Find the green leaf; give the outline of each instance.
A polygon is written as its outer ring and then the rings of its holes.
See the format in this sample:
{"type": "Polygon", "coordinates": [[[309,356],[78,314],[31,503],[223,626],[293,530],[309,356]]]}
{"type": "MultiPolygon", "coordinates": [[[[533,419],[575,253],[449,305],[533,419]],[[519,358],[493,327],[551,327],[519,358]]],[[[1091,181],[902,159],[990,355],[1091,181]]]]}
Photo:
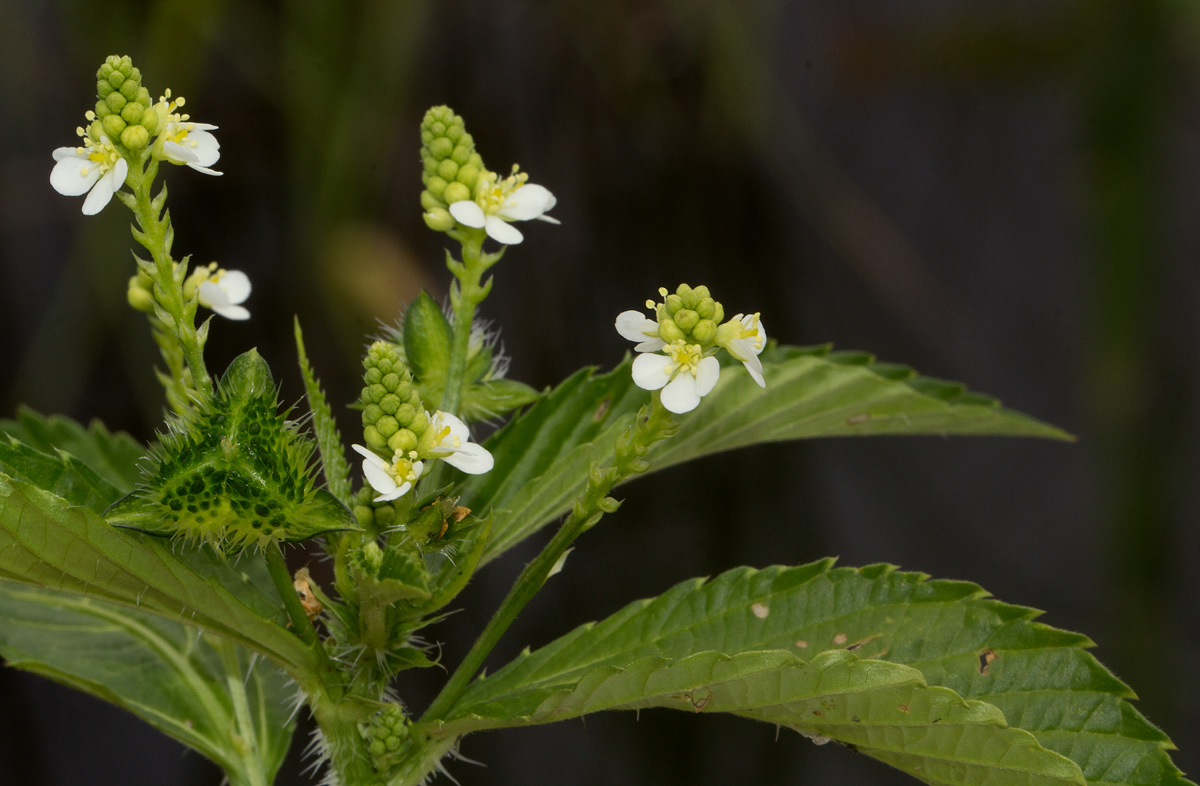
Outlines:
{"type": "Polygon", "coordinates": [[[193,628],[140,612],[54,591],[22,587],[0,581],[0,654],[9,664],[91,694],[126,709],[172,737],[202,753],[229,772],[235,783],[253,782],[246,771],[250,767],[262,768],[258,782],[270,782],[284,759],[294,728],[288,712],[295,689],[285,674],[263,659],[255,659],[243,650],[232,655],[238,669],[228,675],[218,648],[237,645],[212,641],[193,628]],[[232,742],[231,730],[247,731],[259,756],[244,758],[232,742]],[[250,729],[239,729],[233,694],[246,703],[250,729]]]}
{"type": "MultiPolygon", "coordinates": [[[[875,363],[867,353],[831,353],[828,347],[803,348],[781,347],[762,354],[767,387],[761,390],[737,363],[724,368],[717,385],[694,412],[680,417],[681,426],[675,438],[655,444],[648,456],[653,471],[702,456],[753,444],[803,438],[891,434],[928,435],[1000,435],[1071,439],[1066,432],[1003,407],[994,399],[965,391],[961,385],[921,377],[907,367],[875,363]]],[[[494,471],[467,479],[461,489],[463,504],[482,511],[490,504],[495,516],[493,532],[482,562],[486,563],[567,511],[584,484],[590,463],[612,458],[616,439],[650,395],[632,384],[629,358],[610,373],[596,376],[591,368],[576,373],[485,442],[497,461],[494,471]]]]}
{"type": "Polygon", "coordinates": [[[55,455],[59,449],[71,454],[122,493],[128,492],[139,482],[141,475],[139,463],[146,453],[145,447],[123,432],[110,433],[99,420],[93,420],[87,428],[64,416],[44,416],[26,407],[20,407],[15,420],[0,420],[0,432],[10,435],[26,445],[45,454],[55,455]]]}
{"type": "Polygon", "coordinates": [[[702,652],[675,660],[650,655],[624,666],[593,669],[573,684],[552,690],[534,688],[510,694],[498,701],[462,705],[452,719],[427,726],[438,734],[460,734],[474,729],[552,722],[602,710],[664,707],[699,713],[727,712],[791,728],[819,742],[836,740],[897,767],[930,784],[1084,784],[1082,774],[1072,761],[1042,748],[1030,733],[1008,727],[1001,712],[987,703],[965,701],[950,689],[927,686],[919,671],[899,664],[862,659],[844,650],[825,653],[807,662],[788,651],[746,652],[731,656],[715,652],[702,652]]]}
{"type": "Polygon", "coordinates": [[[537,390],[525,384],[505,378],[499,378],[475,384],[464,385],[460,415],[465,422],[477,422],[502,416],[513,410],[537,400],[539,394],[537,390]]]}
{"type": "Polygon", "coordinates": [[[1131,706],[1132,692],[1085,650],[1093,644],[1083,635],[1058,630],[1034,621],[1041,612],[996,601],[974,583],[930,579],[925,574],[900,572],[888,565],[835,569],[830,559],[799,567],[737,568],[706,582],[700,579],[681,583],[657,598],[637,601],[601,622],[585,625],[535,652],[527,652],[496,673],[472,684],[459,704],[483,716],[483,708],[511,704],[520,713],[529,707],[521,697],[572,689],[598,669],[628,669],[646,657],[680,661],[697,652],[714,651],[731,655],[780,649],[814,661],[829,651],[851,651],[857,656],[900,663],[919,670],[928,684],[946,687],[965,698],[997,706],[1011,725],[1032,733],[1043,746],[1074,760],[1090,785],[1181,786],[1188,783],[1167,756],[1170,740],[1131,706]]]}
{"type": "Polygon", "coordinates": [[[349,506],[351,501],[350,467],[345,458],[340,434],[334,417],[308,359],[299,322],[296,317],[294,329],[301,371],[305,385],[306,396],[313,419],[313,425],[323,472],[329,492],[343,504],[349,506]]]}
{"type": "Polygon", "coordinates": [[[241,564],[222,561],[208,548],[186,547],[171,542],[115,529],[87,508],[69,505],[65,499],[0,473],[0,578],[106,600],[213,631],[270,657],[296,675],[312,670],[313,655],[295,635],[285,629],[286,615],[257,561],[246,558],[241,564]]]}
{"type": "Polygon", "coordinates": [[[113,525],[164,536],[182,536],[235,552],[253,544],[264,549],[275,541],[299,541],[332,531],[358,529],[357,521],[349,509],[325,489],[315,488],[310,460],[315,445],[278,411],[276,388],[266,361],[253,349],[233,359],[213,396],[200,402],[188,420],[174,419],[153,458],[153,465],[142,485],[109,507],[105,517],[113,525]]]}
{"type": "Polygon", "coordinates": [[[7,438],[0,437],[0,472],[22,479],[38,487],[64,498],[72,504],[86,507],[98,513],[103,511],[119,497],[120,492],[76,458],[61,450],[52,455],[40,452],[23,444],[11,436],[7,438]]]}

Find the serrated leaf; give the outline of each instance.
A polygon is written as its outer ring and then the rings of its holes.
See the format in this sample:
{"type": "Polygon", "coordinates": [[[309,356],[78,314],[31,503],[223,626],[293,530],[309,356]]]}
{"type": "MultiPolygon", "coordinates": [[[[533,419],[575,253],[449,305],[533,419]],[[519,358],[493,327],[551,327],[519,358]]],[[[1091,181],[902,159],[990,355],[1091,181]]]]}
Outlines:
{"type": "Polygon", "coordinates": [[[294,634],[284,629],[286,618],[280,601],[256,575],[261,571],[219,559],[210,549],[175,545],[170,542],[115,529],[87,508],[71,506],[62,498],[0,473],[0,578],[105,600],[210,630],[270,657],[296,675],[312,668],[313,655],[294,634]]]}
{"type": "Polygon", "coordinates": [[[481,703],[470,703],[470,692],[450,719],[425,726],[433,734],[458,734],[475,729],[552,722],[602,710],[666,707],[697,713],[726,712],[788,727],[819,741],[834,739],[899,768],[930,784],[1084,784],[1079,768],[1068,759],[1042,748],[1030,733],[1008,727],[999,709],[982,702],[968,702],[947,688],[928,686],[918,670],[886,661],[863,660],[846,650],[827,652],[806,662],[790,652],[779,650],[730,654],[701,652],[678,659],[645,656],[624,667],[603,667],[587,672],[573,684],[551,690],[531,689],[481,703]]]}
{"type": "Polygon", "coordinates": [[[86,507],[100,513],[119,497],[120,492],[79,460],[63,451],[58,451],[53,456],[40,452],[20,442],[14,437],[0,437],[0,471],[10,476],[19,478],[65,499],[72,504],[86,507]]]}
{"type": "Polygon", "coordinates": [[[139,463],[146,453],[146,448],[124,432],[110,433],[99,420],[94,420],[85,428],[77,422],[60,415],[44,416],[27,407],[20,407],[15,420],[0,420],[0,433],[8,434],[33,449],[53,456],[59,450],[69,453],[122,493],[130,491],[140,481],[139,463]]]}
{"type": "Polygon", "coordinates": [[[303,377],[309,409],[312,414],[314,430],[323,473],[329,492],[343,504],[349,506],[351,502],[350,468],[345,456],[340,434],[334,417],[308,359],[299,322],[297,317],[294,328],[300,368],[303,377]]]}
{"type": "Polygon", "coordinates": [[[1010,725],[1031,732],[1043,746],[1075,760],[1091,785],[1182,786],[1188,783],[1166,755],[1171,742],[1127,701],[1134,694],[1086,651],[1093,644],[1084,636],[1052,628],[1035,621],[1040,612],[991,599],[979,586],[968,582],[931,580],[925,574],[900,572],[885,564],[858,569],[834,568],[832,559],[797,567],[737,568],[708,581],[697,579],[677,585],[659,597],[635,602],[600,623],[585,625],[537,651],[524,654],[494,674],[471,685],[463,699],[476,707],[504,701],[523,691],[552,692],[573,686],[595,669],[624,668],[648,656],[676,660],[706,649],[730,654],[782,649],[811,660],[828,651],[851,651],[864,658],[882,659],[918,668],[928,683],[998,707],[1010,725]]]}
{"type": "Polygon", "coordinates": [[[200,401],[187,422],[177,418],[164,438],[143,483],[108,509],[104,515],[111,524],[160,536],[183,536],[188,539],[208,542],[235,552],[254,544],[263,548],[277,540],[295,542],[328,532],[357,529],[357,521],[348,508],[327,490],[315,488],[310,465],[313,445],[278,409],[277,392],[267,363],[252,349],[233,360],[211,398],[200,401]]]}
{"type": "MultiPolygon", "coordinates": [[[[648,457],[654,471],[698,457],[759,443],[805,438],[891,434],[998,435],[1070,439],[1066,432],[999,405],[995,399],[965,391],[962,385],[924,378],[901,366],[875,364],[866,353],[830,353],[828,347],[803,348],[783,347],[762,354],[767,387],[761,390],[737,364],[725,367],[716,386],[693,413],[680,417],[681,426],[675,438],[654,445],[648,457]]],[[[576,373],[485,442],[497,465],[490,473],[466,479],[461,490],[464,504],[477,510],[491,504],[495,519],[494,530],[483,559],[485,564],[566,511],[583,486],[590,463],[612,457],[617,435],[630,424],[638,408],[648,401],[649,394],[633,385],[629,358],[609,374],[598,375],[588,368],[576,373]]]]}
{"type": "MultiPolygon", "coordinates": [[[[207,756],[230,774],[235,783],[270,782],[284,759],[294,728],[288,709],[295,690],[286,675],[270,663],[240,651],[237,674],[228,675],[213,643],[193,628],[141,612],[45,589],[25,588],[0,581],[0,654],[9,664],[92,694],[131,712],[172,737],[207,756]],[[257,757],[244,759],[232,744],[231,731],[238,728],[229,681],[245,692],[257,757]],[[248,767],[262,767],[257,781],[245,776],[248,767]]],[[[231,643],[215,645],[237,647],[231,643]]]]}

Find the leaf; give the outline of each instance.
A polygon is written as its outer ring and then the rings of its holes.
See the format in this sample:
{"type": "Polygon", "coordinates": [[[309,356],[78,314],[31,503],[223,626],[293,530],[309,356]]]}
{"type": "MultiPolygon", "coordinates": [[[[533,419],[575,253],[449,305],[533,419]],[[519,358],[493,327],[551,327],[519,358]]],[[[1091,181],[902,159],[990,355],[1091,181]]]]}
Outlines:
{"type": "Polygon", "coordinates": [[[830,651],[852,651],[857,656],[904,664],[920,670],[928,684],[946,687],[967,699],[997,706],[1011,725],[1031,732],[1043,746],[1075,760],[1091,785],[1182,786],[1188,783],[1166,754],[1171,742],[1127,701],[1134,694],[1085,650],[1093,644],[1083,635],[1058,630],[1034,621],[1041,612],[996,601],[974,583],[928,579],[925,574],[900,572],[888,565],[835,569],[830,559],[799,567],[737,568],[708,581],[698,579],[679,584],[657,598],[636,601],[600,623],[584,625],[533,653],[527,652],[494,674],[470,685],[460,706],[478,708],[510,703],[527,708],[520,696],[572,689],[597,669],[627,669],[646,657],[678,661],[700,651],[734,654],[784,649],[812,662],[830,651]]]}
{"type": "Polygon", "coordinates": [[[110,484],[77,459],[61,450],[56,451],[56,455],[49,455],[30,448],[10,436],[6,439],[0,436],[0,472],[25,480],[40,488],[64,498],[73,504],[86,507],[96,512],[101,512],[117,499],[120,492],[110,484]]]}
{"type": "Polygon", "coordinates": [[[346,506],[351,504],[350,467],[345,458],[340,434],[335,420],[307,357],[299,321],[296,317],[294,329],[301,371],[305,384],[306,396],[313,419],[313,424],[323,472],[329,492],[346,506]]]}
{"type": "Polygon", "coordinates": [[[126,709],[172,737],[202,753],[235,777],[249,766],[262,766],[265,782],[270,782],[284,759],[294,728],[288,709],[295,691],[286,675],[265,660],[252,658],[248,653],[235,654],[237,673],[227,674],[217,647],[236,647],[230,643],[213,643],[193,628],[137,611],[45,589],[24,588],[0,581],[0,654],[9,664],[91,694],[126,709]],[[244,760],[235,747],[230,733],[238,727],[231,689],[244,692],[259,762],[244,760]]]}
{"type": "Polygon", "coordinates": [[[487,703],[463,706],[450,720],[427,727],[438,734],[459,734],[473,729],[552,722],[602,710],[665,707],[698,713],[726,712],[789,727],[819,742],[835,739],[901,769],[926,782],[940,784],[1084,784],[1079,768],[1070,760],[1042,748],[1030,733],[1007,727],[1002,714],[990,704],[966,701],[947,688],[928,687],[917,669],[882,661],[862,660],[847,651],[827,652],[807,662],[784,650],[730,654],[702,652],[676,660],[652,656],[641,658],[624,667],[607,667],[591,670],[574,684],[553,690],[530,690],[487,703]]]}
{"type": "Polygon", "coordinates": [[[201,400],[187,421],[176,419],[162,441],[144,483],[106,510],[106,519],[113,525],[164,536],[182,536],[235,552],[254,544],[263,549],[276,540],[295,542],[333,531],[357,529],[359,524],[350,510],[327,490],[315,488],[310,463],[314,444],[278,411],[276,388],[267,364],[254,349],[234,358],[212,398],[201,400]]]}
{"type": "MultiPolygon", "coordinates": [[[[725,368],[717,384],[695,412],[681,417],[678,435],[654,446],[648,456],[653,471],[706,455],[759,443],[805,438],[891,434],[998,435],[1071,439],[1068,433],[1001,406],[995,399],[966,391],[961,385],[920,377],[907,367],[875,363],[867,353],[832,353],[826,346],[811,348],[781,347],[762,354],[767,387],[763,391],[736,364],[725,368]]],[[[482,511],[490,504],[495,516],[493,532],[482,561],[488,562],[566,511],[583,486],[590,463],[610,460],[617,436],[630,424],[638,408],[649,400],[649,394],[632,384],[629,358],[612,372],[597,376],[591,368],[576,373],[485,442],[495,458],[495,470],[466,480],[461,489],[463,504],[482,511]]]]}
{"type": "Polygon", "coordinates": [[[0,420],[0,431],[14,437],[29,447],[46,454],[55,455],[57,449],[69,453],[122,493],[130,491],[140,481],[139,463],[146,453],[146,448],[124,432],[110,433],[99,420],[93,420],[86,429],[75,421],[60,415],[44,416],[27,407],[20,407],[16,420],[0,420]]]}
{"type": "Polygon", "coordinates": [[[208,548],[175,546],[170,542],[115,529],[86,508],[70,506],[65,499],[0,473],[0,578],[106,600],[210,630],[274,659],[295,675],[312,669],[313,655],[295,635],[285,630],[286,615],[256,561],[247,559],[243,565],[222,561],[208,548]]]}

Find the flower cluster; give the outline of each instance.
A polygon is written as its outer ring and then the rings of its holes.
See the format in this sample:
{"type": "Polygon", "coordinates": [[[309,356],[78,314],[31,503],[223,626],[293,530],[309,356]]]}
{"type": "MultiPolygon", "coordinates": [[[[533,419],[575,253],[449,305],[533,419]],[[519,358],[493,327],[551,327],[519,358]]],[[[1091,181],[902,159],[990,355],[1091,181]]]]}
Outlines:
{"type": "Polygon", "coordinates": [[[219,145],[211,132],[217,126],[191,122],[189,116],[175,111],[185,103],[182,97],[172,99],[170,90],[154,104],[148,90],[141,85],[141,71],[133,66],[129,57],[110,56],[97,72],[97,104],[85,116],[89,124],[76,130],[82,142],[79,146],[58,148],[53,153],[55,164],[51,174],[51,186],[62,195],[71,196],[87,195],[81,212],[91,216],[102,210],[125,182],[131,165],[142,166],[148,153],[152,158],[190,167],[207,174],[218,175],[211,167],[219,158],[219,145]]]}
{"type": "Polygon", "coordinates": [[[655,319],[647,318],[642,312],[634,310],[622,312],[616,319],[615,328],[626,339],[636,342],[635,351],[639,353],[631,369],[635,384],[646,390],[660,390],[663,407],[678,414],[692,411],[715,385],[720,375],[720,364],[714,354],[722,347],[743,364],[760,387],[766,387],[760,357],[766,343],[766,334],[758,314],[738,314],[723,323],[724,310],[721,304],[713,299],[706,286],[692,287],[682,283],[673,295],[661,287],[662,302],[647,301],[646,307],[655,311],[655,319]]]}
{"type": "Polygon", "coordinates": [[[411,375],[395,346],[386,341],[377,341],[370,347],[364,360],[364,386],[361,401],[365,445],[352,446],[364,459],[362,467],[366,479],[380,495],[374,501],[383,502],[397,499],[408,492],[425,471],[427,462],[439,459],[469,474],[482,474],[491,470],[494,458],[484,447],[470,441],[468,426],[453,414],[440,411],[430,413],[424,408],[411,375]]]}
{"type": "Polygon", "coordinates": [[[197,268],[189,277],[184,286],[184,297],[191,298],[193,294],[197,297],[199,304],[230,320],[248,320],[251,313],[240,304],[247,300],[252,290],[251,282],[246,274],[238,270],[220,269],[215,262],[197,268]]]}
{"type": "Polygon", "coordinates": [[[436,231],[449,231],[457,224],[474,229],[484,229],[489,237],[502,244],[513,245],[523,242],[523,234],[508,222],[538,219],[552,223],[560,223],[546,214],[557,201],[547,188],[528,182],[528,177],[514,164],[511,174],[505,179],[485,168],[481,157],[475,150],[473,138],[465,130],[462,118],[445,106],[431,108],[426,114],[421,127],[424,190],[421,196],[425,222],[436,231]]]}

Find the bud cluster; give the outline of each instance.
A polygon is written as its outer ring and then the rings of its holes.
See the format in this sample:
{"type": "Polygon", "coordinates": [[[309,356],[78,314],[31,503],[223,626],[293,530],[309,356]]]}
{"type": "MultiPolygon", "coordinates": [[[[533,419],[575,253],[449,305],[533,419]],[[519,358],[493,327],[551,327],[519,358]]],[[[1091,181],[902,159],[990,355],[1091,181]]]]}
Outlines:
{"type": "Polygon", "coordinates": [[[395,753],[399,750],[404,738],[408,735],[407,722],[403,710],[398,704],[390,703],[386,708],[375,714],[361,727],[361,733],[366,741],[373,765],[378,772],[385,772],[392,766],[395,753]]]}
{"type": "Polygon", "coordinates": [[[680,284],[672,295],[664,287],[659,290],[664,299],[662,303],[656,304],[652,301],[647,301],[647,308],[655,309],[658,323],[659,337],[669,345],[681,340],[688,345],[699,345],[703,350],[713,345],[717,335],[718,326],[724,318],[723,306],[712,298],[707,287],[703,285],[693,288],[686,284],[680,284]]]}
{"type": "Polygon", "coordinates": [[[371,345],[364,360],[364,386],[361,397],[364,440],[369,448],[379,454],[390,457],[398,452],[408,453],[417,449],[420,440],[428,429],[429,420],[410,373],[395,346],[385,341],[376,341],[371,345]]]}
{"type": "Polygon", "coordinates": [[[153,104],[148,90],[141,83],[141,71],[132,65],[129,56],[120,57],[113,55],[108,57],[97,73],[97,90],[98,100],[86,135],[94,142],[99,142],[102,134],[131,151],[139,151],[145,148],[153,136],[161,128],[162,119],[153,104]]]}
{"type": "Polygon", "coordinates": [[[420,198],[426,224],[436,231],[446,231],[454,226],[455,221],[448,211],[449,204],[474,198],[480,177],[485,171],[481,156],[476,152],[473,138],[465,129],[463,119],[446,106],[436,106],[427,111],[421,125],[421,154],[423,166],[422,180],[425,186],[420,198]]]}

